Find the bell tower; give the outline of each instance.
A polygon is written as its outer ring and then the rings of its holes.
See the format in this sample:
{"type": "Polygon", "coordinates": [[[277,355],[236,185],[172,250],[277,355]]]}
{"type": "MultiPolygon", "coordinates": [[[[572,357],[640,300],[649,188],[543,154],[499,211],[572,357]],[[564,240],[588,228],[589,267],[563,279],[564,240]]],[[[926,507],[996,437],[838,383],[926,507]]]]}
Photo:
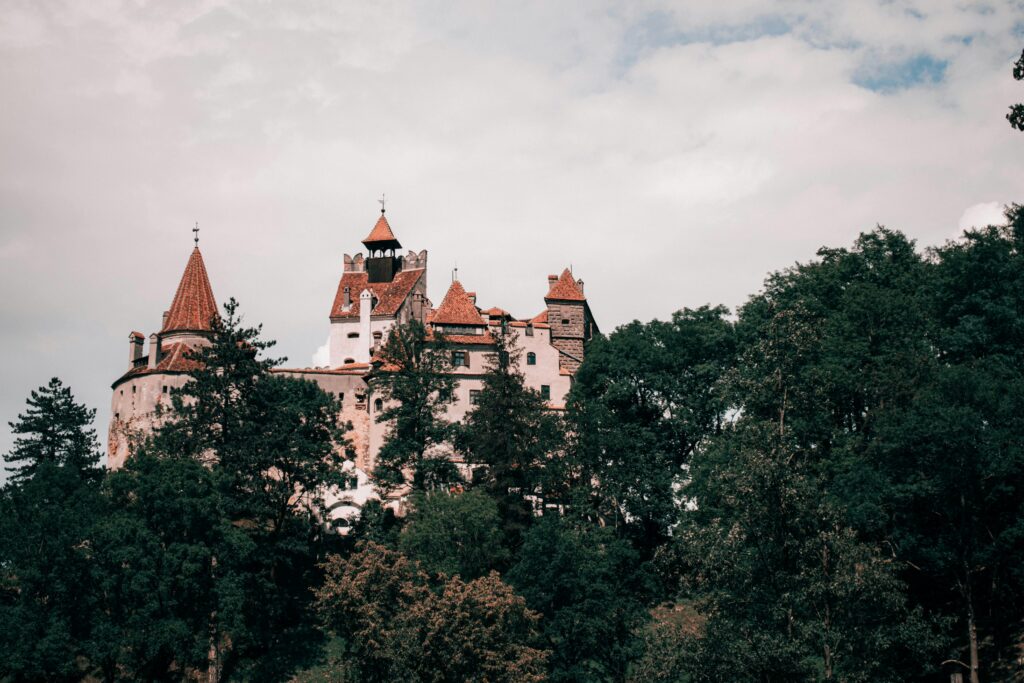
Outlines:
{"type": "Polygon", "coordinates": [[[395,276],[402,268],[402,261],[396,252],[402,246],[394,235],[386,218],[383,197],[381,201],[381,215],[368,236],[362,242],[369,252],[365,266],[369,283],[389,283],[393,281],[395,276]]]}

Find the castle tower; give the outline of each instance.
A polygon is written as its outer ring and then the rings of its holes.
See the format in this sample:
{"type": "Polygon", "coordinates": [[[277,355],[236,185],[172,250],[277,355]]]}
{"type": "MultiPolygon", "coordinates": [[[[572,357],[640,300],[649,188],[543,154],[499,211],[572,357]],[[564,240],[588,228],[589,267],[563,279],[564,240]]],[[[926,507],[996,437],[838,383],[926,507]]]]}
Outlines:
{"type": "Polygon", "coordinates": [[[414,318],[422,320],[430,306],[426,296],[426,277],[427,251],[411,252],[404,256],[396,255],[401,245],[391,228],[383,210],[367,237],[362,242],[369,256],[358,253],[354,256],[344,255],[343,271],[330,312],[329,368],[369,364],[375,348],[381,344],[391,326],[414,318]]]}
{"type": "Polygon", "coordinates": [[[195,362],[188,359],[188,352],[198,346],[208,344],[212,333],[212,322],[217,313],[216,303],[198,244],[191,253],[169,309],[164,313],[160,331],[150,335],[148,354],[144,352],[144,335],[134,330],[129,336],[129,366],[127,371],[113,383],[112,416],[108,434],[108,468],[115,469],[123,465],[130,452],[132,439],[152,432],[156,424],[156,410],[158,405],[170,405],[170,395],[188,381],[190,371],[195,370],[195,362]]]}
{"type": "Polygon", "coordinates": [[[570,270],[566,268],[560,276],[548,275],[549,290],[545,298],[547,309],[547,321],[550,327],[551,343],[559,352],[559,368],[561,372],[575,373],[584,358],[585,347],[594,334],[598,331],[583,291],[583,282],[575,280],[570,270]]]}

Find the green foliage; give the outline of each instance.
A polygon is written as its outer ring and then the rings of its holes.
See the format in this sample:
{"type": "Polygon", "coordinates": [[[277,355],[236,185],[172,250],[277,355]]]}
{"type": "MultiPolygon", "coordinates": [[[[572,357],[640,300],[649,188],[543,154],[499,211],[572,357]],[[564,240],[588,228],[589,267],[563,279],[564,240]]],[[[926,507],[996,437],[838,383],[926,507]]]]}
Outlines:
{"type": "Polygon", "coordinates": [[[30,392],[25,413],[19,415],[17,422],[8,423],[16,438],[12,451],[5,456],[5,461],[16,466],[6,468],[11,472],[10,481],[17,483],[29,479],[43,463],[69,468],[85,476],[98,475],[99,451],[95,431],[91,426],[95,416],[95,410],[76,403],[70,389],[54,376],[48,384],[30,392]]]}
{"type": "Polygon", "coordinates": [[[513,546],[517,545],[522,534],[533,519],[533,501],[526,496],[542,496],[546,463],[552,456],[557,456],[561,446],[563,429],[560,419],[547,408],[547,402],[535,391],[526,387],[519,366],[521,352],[514,335],[506,330],[492,331],[495,341],[495,352],[487,361],[487,369],[475,408],[469,413],[458,431],[456,443],[468,462],[485,465],[478,473],[485,489],[497,500],[504,530],[513,546]]]}
{"type": "Polygon", "coordinates": [[[339,405],[313,383],[269,374],[274,361],[259,355],[274,344],[260,339],[260,327],[244,327],[234,299],[224,306],[224,315],[213,319],[212,341],[192,355],[200,365],[193,377],[174,398],[174,409],[148,448],[155,457],[167,459],[186,457],[209,466],[224,522],[236,530],[216,552],[217,611],[206,631],[215,651],[210,665],[227,677],[234,674],[276,681],[313,656],[319,642],[310,613],[311,587],[318,581],[324,541],[322,489],[341,482],[344,447],[338,422],[339,405]]]}
{"type": "Polygon", "coordinates": [[[420,563],[427,571],[452,576],[459,575],[464,580],[476,579],[503,565],[508,557],[496,503],[482,492],[471,490],[460,494],[437,492],[430,494],[419,494],[413,498],[412,509],[400,537],[398,547],[404,554],[420,563]]]}
{"type": "Polygon", "coordinates": [[[0,493],[0,653],[0,679],[23,680],[78,680],[83,674],[78,658],[88,652],[93,633],[90,622],[92,595],[89,590],[91,571],[90,525],[101,513],[97,443],[91,424],[95,411],[75,402],[70,390],[54,377],[48,385],[31,392],[26,412],[11,427],[17,439],[6,460],[19,466],[7,469],[15,473],[0,493]]]}
{"type": "Polygon", "coordinates": [[[418,681],[438,683],[469,681],[542,681],[545,653],[532,645],[537,638],[538,615],[526,609],[523,599],[515,595],[494,573],[467,583],[456,577],[435,587],[416,562],[374,543],[365,543],[347,560],[333,555],[325,565],[326,577],[317,594],[317,604],[325,624],[348,646],[346,663],[358,681],[418,681]]]}
{"type": "Polygon", "coordinates": [[[435,451],[450,439],[450,425],[443,417],[458,381],[451,373],[451,361],[449,349],[441,337],[433,338],[421,322],[413,320],[392,328],[386,341],[379,351],[380,369],[373,382],[373,387],[386,402],[376,421],[388,424],[387,436],[378,454],[374,476],[377,487],[384,492],[394,491],[408,484],[419,491],[446,487],[461,480],[457,470],[447,457],[435,451]],[[411,482],[406,475],[410,470],[413,476],[411,482]]]}
{"type": "Polygon", "coordinates": [[[571,450],[566,477],[586,493],[586,499],[573,501],[580,511],[589,511],[599,522],[627,528],[643,547],[651,548],[664,540],[677,515],[677,488],[685,476],[685,466],[697,448],[720,430],[728,406],[720,382],[734,362],[735,338],[725,307],[678,311],[669,322],[631,323],[619,328],[606,339],[596,339],[588,348],[586,359],[578,372],[569,403],[569,422],[576,441],[571,450]]]}
{"type": "MultiPolygon", "coordinates": [[[[1020,131],[1024,131],[1024,104],[1015,104],[1010,106],[1010,112],[1005,116],[1012,127],[1020,131]]],[[[1015,63],[1012,73],[1014,78],[1019,81],[1024,79],[1024,50],[1021,55],[1015,63]]]]}
{"type": "Polygon", "coordinates": [[[648,618],[642,602],[650,593],[649,574],[630,545],[617,537],[611,529],[572,525],[566,520],[549,516],[543,518],[526,533],[518,561],[507,574],[507,579],[526,600],[528,607],[543,614],[542,628],[547,645],[551,650],[550,677],[551,681],[614,681],[623,679],[629,662],[638,654],[639,644],[635,630],[648,618]]]}

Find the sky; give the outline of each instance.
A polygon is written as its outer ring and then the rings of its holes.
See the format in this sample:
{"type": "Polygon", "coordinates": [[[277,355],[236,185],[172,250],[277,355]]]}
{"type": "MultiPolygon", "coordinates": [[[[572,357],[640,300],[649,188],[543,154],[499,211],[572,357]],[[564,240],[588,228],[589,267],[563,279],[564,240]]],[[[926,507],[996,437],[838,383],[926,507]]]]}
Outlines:
{"type": "Polygon", "coordinates": [[[1024,84],[1011,79],[1012,64],[1024,47],[1024,1],[757,2],[750,0],[666,2],[353,2],[0,0],[0,449],[4,454],[13,441],[6,423],[22,411],[29,391],[58,375],[97,415],[97,432],[105,441],[112,383],[127,369],[127,333],[157,331],[190,253],[195,221],[216,298],[237,297],[249,322],[260,322],[290,366],[309,366],[328,335],[328,315],[346,252],[354,255],[379,214],[378,198],[385,192],[389,222],[405,248],[429,251],[429,297],[439,304],[457,266],[459,278],[485,308],[496,305],[524,318],[542,310],[548,275],[572,266],[602,330],[706,304],[742,305],[772,271],[812,259],[820,246],[845,246],[879,224],[904,231],[922,248],[954,238],[966,227],[999,222],[1003,204],[1024,201],[1024,137],[1003,119],[1011,103],[1024,101],[1024,84]]]}

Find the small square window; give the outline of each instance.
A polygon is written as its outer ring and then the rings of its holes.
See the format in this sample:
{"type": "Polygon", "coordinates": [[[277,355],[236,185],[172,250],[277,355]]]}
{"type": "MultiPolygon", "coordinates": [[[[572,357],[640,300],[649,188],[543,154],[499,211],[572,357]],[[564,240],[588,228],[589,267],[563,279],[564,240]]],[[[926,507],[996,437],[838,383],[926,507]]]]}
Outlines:
{"type": "Polygon", "coordinates": [[[479,405],[481,391],[479,390],[470,390],[469,395],[471,405],[479,405]]]}
{"type": "Polygon", "coordinates": [[[546,400],[550,400],[550,385],[541,385],[540,392],[542,399],[546,400]]]}
{"type": "Polygon", "coordinates": [[[570,324],[570,320],[568,319],[563,319],[562,318],[561,323],[563,326],[567,326],[570,324]]]}
{"type": "Polygon", "coordinates": [[[452,355],[452,365],[455,367],[468,367],[467,359],[467,355],[465,351],[454,351],[452,355]]]}

